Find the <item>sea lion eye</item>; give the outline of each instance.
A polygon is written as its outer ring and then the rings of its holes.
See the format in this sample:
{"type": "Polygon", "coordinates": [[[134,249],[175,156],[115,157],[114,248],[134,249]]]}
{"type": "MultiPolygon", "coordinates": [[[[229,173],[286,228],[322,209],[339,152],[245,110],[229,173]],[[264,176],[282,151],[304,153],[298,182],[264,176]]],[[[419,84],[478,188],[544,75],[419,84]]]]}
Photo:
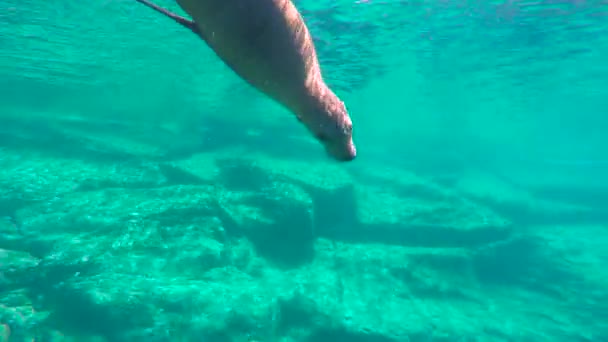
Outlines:
{"type": "Polygon", "coordinates": [[[352,134],[352,124],[348,124],[346,125],[345,125],[343,129],[344,133],[348,134],[352,134]]]}
{"type": "Polygon", "coordinates": [[[317,132],[316,137],[319,141],[325,142],[329,140],[328,136],[326,134],[322,133],[318,133],[317,132]]]}

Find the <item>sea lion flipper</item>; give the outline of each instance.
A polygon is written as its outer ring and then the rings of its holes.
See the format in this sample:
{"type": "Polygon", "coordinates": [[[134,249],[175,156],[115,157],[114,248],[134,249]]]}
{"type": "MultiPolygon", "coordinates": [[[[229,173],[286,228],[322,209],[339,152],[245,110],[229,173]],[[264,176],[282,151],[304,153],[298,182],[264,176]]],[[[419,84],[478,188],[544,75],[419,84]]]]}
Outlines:
{"type": "Polygon", "coordinates": [[[172,19],[183,26],[189,29],[199,36],[204,40],[207,40],[199,29],[195,22],[184,17],[178,15],[147,0],[135,0],[138,2],[143,4],[148,7],[153,9],[158,12],[172,19]]]}

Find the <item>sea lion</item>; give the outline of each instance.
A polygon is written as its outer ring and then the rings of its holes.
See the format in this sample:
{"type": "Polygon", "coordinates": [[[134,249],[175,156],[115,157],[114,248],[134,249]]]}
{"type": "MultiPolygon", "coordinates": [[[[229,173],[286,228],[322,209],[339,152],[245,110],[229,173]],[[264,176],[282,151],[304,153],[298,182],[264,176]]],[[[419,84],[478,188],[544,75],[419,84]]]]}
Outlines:
{"type": "Polygon", "coordinates": [[[350,161],[356,158],[356,150],[352,137],[352,122],[344,104],[323,80],[315,47],[309,31],[301,15],[291,0],[177,0],[178,5],[194,20],[187,19],[158,6],[147,0],[135,0],[169,17],[192,31],[205,41],[218,57],[240,77],[257,89],[290,110],[321,143],[332,158],[339,161],[350,161]]]}

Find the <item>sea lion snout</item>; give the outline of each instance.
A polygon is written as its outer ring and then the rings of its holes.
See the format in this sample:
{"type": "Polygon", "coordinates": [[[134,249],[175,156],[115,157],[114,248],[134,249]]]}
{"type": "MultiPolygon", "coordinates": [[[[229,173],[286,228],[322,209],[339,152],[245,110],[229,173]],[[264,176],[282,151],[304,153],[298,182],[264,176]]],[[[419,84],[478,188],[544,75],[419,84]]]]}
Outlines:
{"type": "Polygon", "coordinates": [[[336,160],[345,162],[355,160],[357,153],[352,137],[352,125],[347,114],[342,117],[338,117],[338,121],[328,126],[331,129],[323,129],[321,134],[317,134],[317,139],[322,143],[329,156],[336,160]]]}
{"type": "Polygon", "coordinates": [[[324,145],[327,152],[331,157],[338,161],[345,162],[351,161],[355,159],[357,154],[356,152],[356,148],[352,142],[340,145],[330,144],[324,145]]]}
{"type": "Polygon", "coordinates": [[[357,154],[355,145],[352,136],[352,122],[344,103],[329,90],[329,96],[324,98],[314,111],[308,115],[301,116],[301,120],[324,147],[329,156],[338,161],[351,161],[355,159],[357,154]]]}

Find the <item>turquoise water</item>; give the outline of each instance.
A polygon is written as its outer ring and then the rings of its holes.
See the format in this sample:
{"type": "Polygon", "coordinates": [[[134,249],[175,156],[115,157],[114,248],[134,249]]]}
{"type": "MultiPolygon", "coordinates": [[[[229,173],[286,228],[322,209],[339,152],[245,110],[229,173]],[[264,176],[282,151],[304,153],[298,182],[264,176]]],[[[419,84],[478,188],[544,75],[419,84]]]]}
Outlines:
{"type": "MultiPolygon", "coordinates": [[[[0,7],[0,341],[171,341],[250,342],[608,341],[608,176],[608,3],[604,1],[389,1],[304,0],[296,2],[314,35],[325,80],[346,103],[353,120],[358,159],[346,164],[333,162],[291,114],[238,79],[195,35],[132,0],[64,1],[3,0],[0,7]]],[[[182,13],[173,1],[158,0],[158,4],[182,13]]]]}

